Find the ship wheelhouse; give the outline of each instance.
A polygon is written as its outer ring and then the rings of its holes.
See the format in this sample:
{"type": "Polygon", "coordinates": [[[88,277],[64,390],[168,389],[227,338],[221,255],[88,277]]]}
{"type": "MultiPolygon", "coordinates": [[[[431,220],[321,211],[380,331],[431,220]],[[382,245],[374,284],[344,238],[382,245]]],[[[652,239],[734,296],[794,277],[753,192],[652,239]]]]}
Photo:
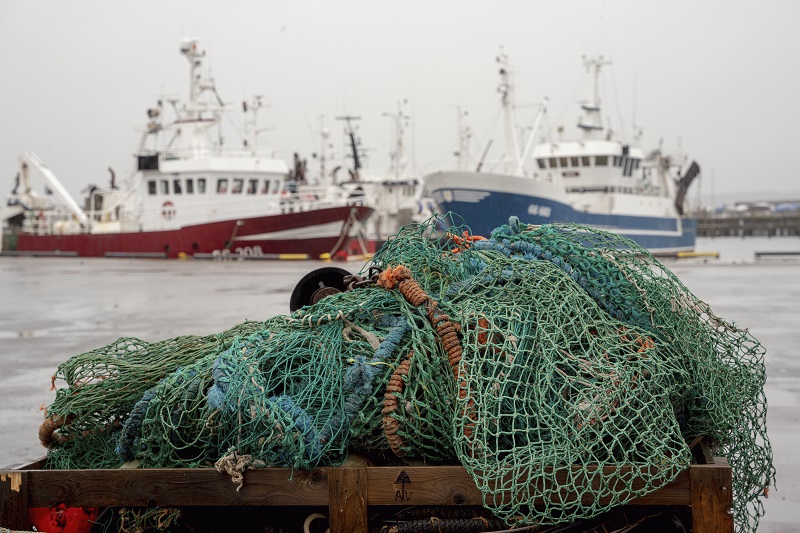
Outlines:
{"type": "Polygon", "coordinates": [[[662,188],[652,172],[652,168],[640,148],[613,141],[575,141],[558,143],[544,143],[534,150],[533,158],[536,165],[532,175],[534,180],[561,183],[568,194],[597,193],[611,193],[652,196],[663,194],[662,188]]]}

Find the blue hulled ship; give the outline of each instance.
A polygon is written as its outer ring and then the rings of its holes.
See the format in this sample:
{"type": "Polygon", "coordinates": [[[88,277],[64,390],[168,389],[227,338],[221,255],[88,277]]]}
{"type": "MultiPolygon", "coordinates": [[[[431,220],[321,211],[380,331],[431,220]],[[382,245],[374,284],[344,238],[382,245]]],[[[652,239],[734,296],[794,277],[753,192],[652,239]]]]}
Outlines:
{"type": "Polygon", "coordinates": [[[488,171],[482,170],[488,166],[482,159],[471,169],[467,157],[468,134],[462,134],[459,163],[457,170],[435,172],[424,177],[425,193],[435,201],[439,212],[451,211],[461,216],[475,234],[488,236],[494,228],[506,223],[512,214],[527,224],[576,223],[618,233],[635,241],[657,255],[669,255],[695,250],[696,221],[683,213],[687,189],[700,171],[699,165],[682,155],[666,155],[658,148],[645,153],[635,138],[628,142],[616,138],[602,123],[598,83],[601,67],[609,62],[601,58],[583,58],[592,82],[590,97],[581,103],[582,115],[578,127],[581,133],[575,140],[533,143],[547,108],[547,99],[541,103],[530,133],[522,146],[514,122],[514,92],[513,75],[505,54],[498,56],[501,80],[499,88],[504,115],[506,144],[505,156],[488,171]]]}

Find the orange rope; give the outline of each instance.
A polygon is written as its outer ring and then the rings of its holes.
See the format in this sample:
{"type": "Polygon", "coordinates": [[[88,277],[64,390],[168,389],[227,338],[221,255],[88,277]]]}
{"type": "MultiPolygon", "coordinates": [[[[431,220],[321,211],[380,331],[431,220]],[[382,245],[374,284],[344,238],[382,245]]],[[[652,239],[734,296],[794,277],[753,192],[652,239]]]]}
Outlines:
{"type": "Polygon", "coordinates": [[[469,235],[469,232],[465,230],[461,235],[446,233],[446,236],[452,240],[457,246],[450,251],[453,253],[458,253],[471,247],[474,242],[485,240],[487,238],[476,235],[469,235]]]}
{"type": "Polygon", "coordinates": [[[413,355],[413,351],[411,351],[406,359],[403,360],[392,375],[387,386],[382,409],[383,419],[383,430],[390,447],[394,454],[399,457],[405,456],[406,452],[402,450],[403,442],[402,438],[398,433],[400,426],[399,421],[392,415],[397,411],[399,404],[397,397],[394,393],[401,393],[404,388],[403,376],[407,376],[410,368],[410,360],[413,355]]]}
{"type": "MultiPolygon", "coordinates": [[[[382,287],[390,290],[396,287],[411,304],[416,307],[424,305],[427,315],[439,338],[441,346],[447,355],[449,364],[459,387],[459,399],[467,399],[466,381],[460,376],[459,365],[462,359],[463,351],[459,337],[460,325],[450,320],[449,316],[438,308],[438,303],[427,295],[424,290],[413,278],[409,269],[401,264],[395,267],[389,267],[380,274],[377,284],[382,287]]],[[[474,400],[470,398],[463,413],[473,421],[465,427],[464,433],[467,438],[471,437],[477,417],[474,408],[474,400]]]]}
{"type": "Polygon", "coordinates": [[[56,443],[63,444],[67,439],[63,436],[56,434],[56,431],[62,427],[66,422],[65,417],[58,417],[52,416],[45,419],[38,430],[38,436],[41,443],[44,447],[49,448],[56,443]]]}

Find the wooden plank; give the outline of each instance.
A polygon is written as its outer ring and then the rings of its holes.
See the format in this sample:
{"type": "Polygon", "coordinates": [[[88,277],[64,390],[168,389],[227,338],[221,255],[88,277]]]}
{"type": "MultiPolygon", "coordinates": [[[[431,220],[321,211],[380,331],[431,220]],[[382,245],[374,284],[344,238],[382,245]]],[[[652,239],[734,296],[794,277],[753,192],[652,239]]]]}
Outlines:
{"type": "Polygon", "coordinates": [[[19,469],[26,470],[39,470],[44,468],[46,463],[46,456],[39,459],[30,463],[25,464],[18,467],[19,469]]]}
{"type": "Polygon", "coordinates": [[[330,469],[328,473],[329,481],[328,485],[329,491],[329,525],[331,533],[368,533],[367,503],[368,481],[365,468],[340,467],[330,469]]]}
{"type": "Polygon", "coordinates": [[[0,472],[11,470],[36,470],[44,468],[47,458],[43,457],[39,459],[28,463],[20,463],[8,465],[0,468],[0,472]]]}
{"type": "MultiPolygon", "coordinates": [[[[320,468],[310,473],[281,468],[256,469],[245,472],[243,487],[238,491],[228,477],[212,469],[145,469],[123,470],[29,470],[31,507],[48,507],[61,502],[73,506],[179,506],[188,501],[195,505],[237,506],[242,505],[328,505],[328,474],[341,468],[320,468]]],[[[410,466],[406,467],[366,467],[369,489],[367,497],[369,505],[482,505],[482,496],[470,474],[461,466],[410,466]]],[[[671,483],[649,494],[633,499],[631,505],[691,505],[689,472],[683,472],[671,483]]],[[[643,469],[629,466],[615,467],[603,467],[604,477],[613,474],[628,478],[634,474],[634,489],[642,488],[646,474],[643,469]]],[[[583,485],[595,488],[601,477],[590,475],[598,469],[588,468],[583,485]]],[[[557,472],[554,478],[560,484],[565,484],[568,468],[557,472]]],[[[582,495],[565,491],[558,498],[576,499],[582,495]]],[[[544,484],[543,478],[530,482],[544,484]]],[[[572,468],[573,474],[585,469],[572,468]]]]}
{"type": "Polygon", "coordinates": [[[28,476],[27,472],[19,471],[13,471],[11,472],[0,472],[0,525],[13,530],[24,530],[28,528],[28,476]]]}
{"type": "Polygon", "coordinates": [[[244,475],[244,484],[238,492],[228,476],[211,469],[169,469],[29,471],[30,505],[34,507],[51,507],[63,502],[68,506],[96,506],[100,507],[149,506],[178,507],[183,505],[206,506],[279,506],[328,505],[327,469],[319,469],[309,472],[280,468],[248,470],[244,475]]]}
{"type": "Polygon", "coordinates": [[[434,467],[418,466],[405,466],[401,467],[366,467],[368,482],[368,504],[373,505],[483,505],[482,496],[473,479],[463,466],[438,466],[434,467]]]}
{"type": "Polygon", "coordinates": [[[690,471],[691,487],[692,524],[694,533],[730,533],[734,531],[733,512],[732,472],[725,459],[715,458],[715,463],[704,465],[693,465],[690,471]]]}
{"type": "MultiPolygon", "coordinates": [[[[366,468],[368,479],[368,505],[406,506],[411,505],[483,505],[483,498],[472,477],[462,466],[410,467],[370,467],[366,468]]],[[[691,505],[689,471],[683,471],[669,484],[648,494],[632,499],[628,504],[635,505],[691,505]]],[[[639,491],[644,485],[643,469],[626,466],[622,467],[603,467],[603,476],[615,474],[629,478],[634,475],[634,489],[639,491]]],[[[571,492],[564,490],[554,497],[561,501],[589,500],[580,490],[571,492]]],[[[568,470],[581,471],[577,468],[560,470],[553,476],[560,485],[567,482],[568,470]]],[[[596,490],[601,480],[600,476],[594,476],[585,482],[596,490]]],[[[601,503],[606,504],[611,501],[611,495],[600,498],[601,503]]],[[[546,482],[542,479],[528,480],[541,486],[546,482]]],[[[587,468],[589,476],[598,469],[587,468]]],[[[540,504],[544,503],[541,498],[534,502],[540,504]]]]}

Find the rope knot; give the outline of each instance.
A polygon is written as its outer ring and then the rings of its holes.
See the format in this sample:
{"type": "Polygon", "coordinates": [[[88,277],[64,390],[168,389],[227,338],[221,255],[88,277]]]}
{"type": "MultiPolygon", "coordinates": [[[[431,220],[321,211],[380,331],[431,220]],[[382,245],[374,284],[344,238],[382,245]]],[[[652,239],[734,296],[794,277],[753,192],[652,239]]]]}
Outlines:
{"type": "Polygon", "coordinates": [[[382,287],[388,289],[392,289],[401,282],[407,279],[411,279],[411,272],[405,265],[398,265],[394,267],[389,267],[380,274],[377,284],[382,287]]]}

